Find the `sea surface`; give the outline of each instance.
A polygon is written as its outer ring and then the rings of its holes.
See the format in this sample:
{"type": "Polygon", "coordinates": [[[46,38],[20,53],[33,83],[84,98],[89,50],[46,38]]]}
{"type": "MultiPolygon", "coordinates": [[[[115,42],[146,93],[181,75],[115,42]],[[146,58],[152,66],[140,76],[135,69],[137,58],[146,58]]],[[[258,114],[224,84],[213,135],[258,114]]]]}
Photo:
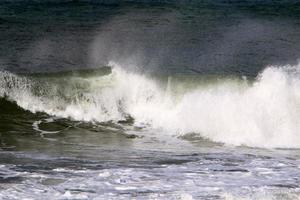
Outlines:
{"type": "Polygon", "coordinates": [[[300,63],[300,2],[295,0],[213,0],[152,0],[124,0],[0,0],[0,199],[6,200],[31,199],[37,200],[94,199],[128,199],[237,200],[241,199],[274,200],[300,200],[300,63]]]}

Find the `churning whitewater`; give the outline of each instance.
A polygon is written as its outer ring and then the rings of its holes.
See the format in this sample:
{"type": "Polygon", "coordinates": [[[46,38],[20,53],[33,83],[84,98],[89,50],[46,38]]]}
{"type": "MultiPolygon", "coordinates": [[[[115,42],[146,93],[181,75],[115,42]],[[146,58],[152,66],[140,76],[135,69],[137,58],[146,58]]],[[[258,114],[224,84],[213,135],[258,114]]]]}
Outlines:
{"type": "Polygon", "coordinates": [[[96,76],[92,74],[88,76],[82,76],[78,73],[68,76],[33,76],[17,75],[4,71],[0,72],[0,95],[7,100],[15,102],[19,106],[34,113],[39,112],[44,112],[50,115],[77,120],[96,122],[117,122],[130,118],[134,119],[134,126],[145,128],[152,128],[163,134],[169,134],[179,136],[192,133],[213,141],[233,145],[245,145],[255,147],[269,147],[300,148],[300,89],[299,66],[269,67],[262,71],[255,80],[248,80],[244,78],[225,77],[204,78],[200,76],[184,77],[169,76],[165,78],[157,78],[129,72],[123,69],[121,65],[112,62],[108,65],[112,67],[110,74],[96,76]]]}

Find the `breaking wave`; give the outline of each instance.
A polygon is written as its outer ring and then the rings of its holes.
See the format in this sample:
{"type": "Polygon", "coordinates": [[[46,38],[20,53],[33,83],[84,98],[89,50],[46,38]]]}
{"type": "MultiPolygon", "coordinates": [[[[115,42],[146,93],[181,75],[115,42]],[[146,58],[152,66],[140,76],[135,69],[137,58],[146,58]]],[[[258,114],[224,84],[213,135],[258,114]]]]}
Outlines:
{"type": "Polygon", "coordinates": [[[112,67],[111,73],[99,75],[93,72],[87,75],[82,72],[63,76],[25,76],[17,75],[4,71],[0,73],[0,96],[14,102],[22,108],[34,112],[44,112],[50,115],[77,120],[97,122],[118,121],[133,117],[135,126],[147,127],[161,130],[161,134],[174,134],[179,136],[189,133],[193,133],[213,141],[233,145],[243,145],[259,147],[267,147],[300,148],[300,82],[298,66],[268,67],[254,80],[234,78],[202,77],[196,76],[150,77],[149,76],[128,72],[115,63],[110,63],[112,67]]]}

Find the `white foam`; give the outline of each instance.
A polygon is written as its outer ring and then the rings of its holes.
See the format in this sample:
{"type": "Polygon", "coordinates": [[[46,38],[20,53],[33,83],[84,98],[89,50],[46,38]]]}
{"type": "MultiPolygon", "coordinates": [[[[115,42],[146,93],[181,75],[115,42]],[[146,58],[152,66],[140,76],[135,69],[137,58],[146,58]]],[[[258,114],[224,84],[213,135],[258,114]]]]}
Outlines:
{"type": "Polygon", "coordinates": [[[168,80],[168,86],[163,86],[156,81],[142,75],[127,72],[115,63],[109,63],[114,66],[112,74],[107,76],[90,78],[78,78],[71,81],[84,82],[85,86],[84,90],[72,87],[65,89],[72,92],[68,95],[72,97],[70,102],[56,94],[59,89],[58,85],[53,85],[47,95],[39,96],[32,92],[33,83],[26,79],[5,72],[0,75],[6,77],[6,81],[0,82],[0,96],[6,95],[20,106],[33,112],[41,111],[61,117],[69,117],[76,120],[93,121],[116,121],[125,119],[127,114],[133,117],[137,126],[147,126],[162,130],[162,133],[181,135],[188,133],[196,133],[213,141],[236,145],[244,145],[260,147],[277,147],[300,148],[300,83],[298,66],[274,67],[267,67],[253,83],[246,80],[240,81],[230,80],[208,84],[204,87],[200,85],[175,95],[171,90],[172,80],[168,80]]]}
{"type": "MultiPolygon", "coordinates": [[[[276,68],[267,68],[261,75],[254,84],[242,89],[234,85],[218,84],[205,89],[198,89],[185,94],[180,102],[170,109],[161,109],[158,111],[148,108],[136,113],[143,113],[153,126],[162,127],[182,135],[189,132],[199,133],[202,136],[218,142],[236,145],[244,145],[266,147],[300,147],[300,138],[299,134],[300,126],[300,82],[297,77],[294,77],[285,70],[276,68]],[[149,115],[146,111],[151,110],[149,115]],[[152,112],[156,112],[154,117],[152,112]]],[[[142,119],[139,115],[136,119],[142,119]]]]}

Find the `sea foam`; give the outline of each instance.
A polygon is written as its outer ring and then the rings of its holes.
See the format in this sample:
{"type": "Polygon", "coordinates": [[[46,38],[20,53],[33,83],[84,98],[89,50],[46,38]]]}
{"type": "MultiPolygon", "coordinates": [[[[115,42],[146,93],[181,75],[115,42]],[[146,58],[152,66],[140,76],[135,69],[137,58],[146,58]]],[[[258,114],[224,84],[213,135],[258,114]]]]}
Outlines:
{"type": "Polygon", "coordinates": [[[119,65],[115,63],[109,63],[113,68],[110,75],[95,77],[86,77],[74,76],[62,78],[39,80],[19,76],[6,72],[0,72],[1,79],[0,84],[0,95],[15,102],[21,107],[32,112],[44,112],[50,115],[78,120],[97,122],[104,122],[108,121],[117,122],[131,116],[134,120],[134,126],[154,128],[161,131],[161,134],[167,134],[179,136],[192,133],[213,141],[233,145],[243,145],[259,147],[273,147],[300,148],[300,91],[299,66],[269,67],[262,71],[254,81],[230,78],[208,82],[194,81],[192,85],[186,84],[187,80],[176,81],[172,76],[165,82],[143,75],[126,71],[119,65]]]}

